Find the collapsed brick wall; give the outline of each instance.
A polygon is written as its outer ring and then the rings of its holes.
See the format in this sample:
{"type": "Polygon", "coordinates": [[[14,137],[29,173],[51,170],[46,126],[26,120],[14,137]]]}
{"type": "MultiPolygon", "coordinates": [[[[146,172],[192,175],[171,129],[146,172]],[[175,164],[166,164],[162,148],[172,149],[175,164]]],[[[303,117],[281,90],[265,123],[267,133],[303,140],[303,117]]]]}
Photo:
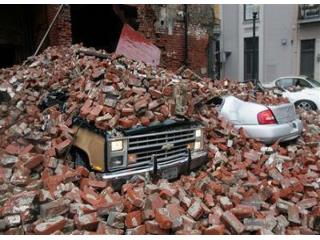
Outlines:
{"type": "MultiPolygon", "coordinates": [[[[63,9],[62,10],[52,28],[50,32],[48,37],[49,39],[49,43],[51,46],[60,45],[71,45],[72,41],[71,20],[70,8],[68,5],[64,5],[63,9]]],[[[51,22],[54,18],[60,6],[55,4],[53,5],[48,5],[47,8],[47,12],[48,24],[49,26],[51,22]]]]}
{"type": "MultiPolygon", "coordinates": [[[[178,20],[174,22],[173,30],[171,35],[164,31],[157,31],[155,27],[155,23],[157,20],[156,14],[152,5],[138,6],[138,16],[140,24],[139,27],[139,31],[144,34],[145,37],[152,40],[162,51],[161,60],[161,66],[171,70],[176,70],[184,64],[185,49],[184,28],[184,22],[178,20]]],[[[206,74],[208,62],[207,50],[209,39],[208,34],[199,26],[189,24],[188,29],[188,67],[200,74],[206,74]]]]}

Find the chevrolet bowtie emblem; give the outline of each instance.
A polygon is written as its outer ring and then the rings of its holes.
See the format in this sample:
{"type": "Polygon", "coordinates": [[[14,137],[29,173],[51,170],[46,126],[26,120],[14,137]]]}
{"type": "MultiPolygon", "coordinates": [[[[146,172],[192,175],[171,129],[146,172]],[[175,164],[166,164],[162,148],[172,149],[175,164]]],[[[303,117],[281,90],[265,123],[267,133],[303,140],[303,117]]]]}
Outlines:
{"type": "Polygon", "coordinates": [[[167,150],[167,151],[172,149],[174,146],[174,144],[172,143],[166,143],[162,146],[162,150],[167,150]]]}

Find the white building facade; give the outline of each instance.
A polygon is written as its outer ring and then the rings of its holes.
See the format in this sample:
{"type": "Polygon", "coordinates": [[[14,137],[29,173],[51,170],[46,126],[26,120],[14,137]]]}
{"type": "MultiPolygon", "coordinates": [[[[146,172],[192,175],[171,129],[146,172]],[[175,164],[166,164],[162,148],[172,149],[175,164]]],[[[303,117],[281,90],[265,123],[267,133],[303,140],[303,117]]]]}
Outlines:
{"type": "Polygon", "coordinates": [[[221,5],[221,28],[220,43],[221,77],[242,81],[249,81],[253,79],[253,70],[254,66],[253,61],[256,61],[258,79],[262,82],[269,82],[280,76],[293,75],[307,75],[316,79],[320,80],[320,12],[316,12],[320,5],[259,5],[256,23],[256,37],[254,41],[253,37],[253,22],[252,17],[253,5],[221,5]],[[253,40],[255,43],[255,54],[253,54],[253,40]]]}

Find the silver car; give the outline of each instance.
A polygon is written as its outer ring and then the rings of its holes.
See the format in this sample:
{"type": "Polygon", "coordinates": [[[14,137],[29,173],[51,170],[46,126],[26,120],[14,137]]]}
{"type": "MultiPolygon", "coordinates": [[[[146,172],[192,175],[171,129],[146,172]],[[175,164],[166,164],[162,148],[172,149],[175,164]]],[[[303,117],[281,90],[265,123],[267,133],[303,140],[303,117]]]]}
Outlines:
{"type": "Polygon", "coordinates": [[[300,136],[302,129],[302,123],[296,114],[294,105],[291,103],[283,104],[275,106],[267,106],[251,102],[243,101],[233,96],[227,96],[223,97],[217,97],[208,101],[208,104],[218,108],[220,115],[232,123],[236,129],[243,127],[249,137],[256,139],[264,143],[269,144],[279,140],[280,142],[292,140],[300,136]]]}

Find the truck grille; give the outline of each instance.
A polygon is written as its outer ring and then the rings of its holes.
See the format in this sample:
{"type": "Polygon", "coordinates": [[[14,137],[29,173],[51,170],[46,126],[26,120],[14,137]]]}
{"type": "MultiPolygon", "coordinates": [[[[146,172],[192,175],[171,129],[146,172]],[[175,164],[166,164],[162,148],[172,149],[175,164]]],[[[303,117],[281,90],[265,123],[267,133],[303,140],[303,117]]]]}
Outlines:
{"type": "Polygon", "coordinates": [[[135,163],[129,163],[127,168],[142,168],[150,166],[152,157],[153,154],[157,160],[157,163],[173,162],[183,158],[187,157],[187,145],[195,141],[195,129],[186,129],[184,130],[177,130],[148,134],[129,137],[128,142],[128,154],[134,154],[138,157],[135,163]],[[167,149],[163,146],[171,146],[167,148],[167,149]]]}

